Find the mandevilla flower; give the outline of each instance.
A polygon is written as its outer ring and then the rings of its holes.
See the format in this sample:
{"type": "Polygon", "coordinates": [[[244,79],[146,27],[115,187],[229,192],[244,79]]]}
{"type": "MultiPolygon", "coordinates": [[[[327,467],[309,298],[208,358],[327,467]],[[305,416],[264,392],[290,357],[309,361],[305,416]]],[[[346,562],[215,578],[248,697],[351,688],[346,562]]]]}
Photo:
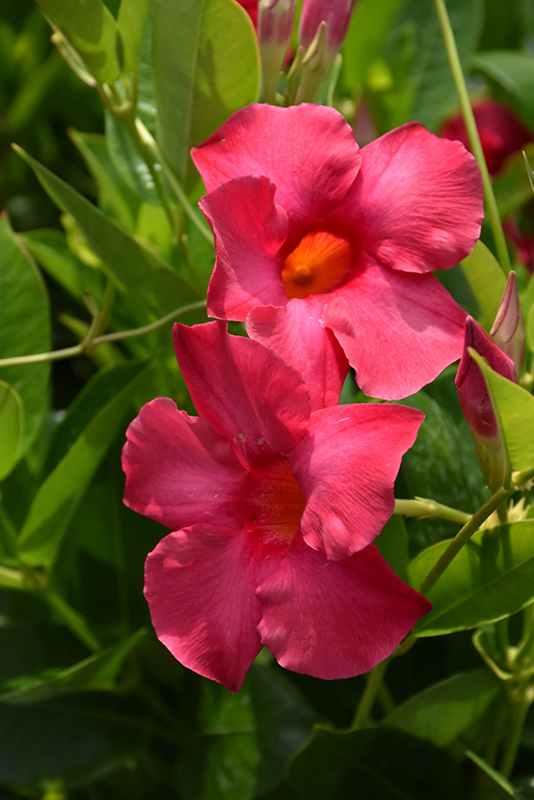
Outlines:
{"type": "Polygon", "coordinates": [[[147,403],[128,429],[122,464],[126,475],[125,503],[131,508],[173,529],[146,559],[145,590],[157,636],[183,665],[236,691],[263,644],[268,646],[282,666],[329,680],[364,673],[389,655],[417,620],[431,608],[429,602],[397,577],[372,543],[393,511],[393,485],[403,453],[413,444],[423,415],[415,409],[395,405],[369,404],[333,407],[310,412],[309,392],[300,375],[266,347],[249,339],[229,336],[220,321],[191,327],[175,325],[174,340],[177,359],[200,417],[190,417],[166,397],[147,403]]]}
{"type": "Polygon", "coordinates": [[[325,107],[305,104],[287,109],[255,104],[238,111],[204,143],[191,152],[209,193],[199,203],[214,232],[217,257],[208,293],[209,314],[220,318],[246,321],[249,335],[270,347],[299,370],[312,390],[313,407],[336,403],[349,364],[355,368],[358,385],[369,395],[394,400],[416,392],[462,354],[465,314],[429,270],[450,268],[471,251],[479,234],[483,214],[481,177],[475,161],[460,143],[439,139],[417,123],[403,125],[359,150],[350,127],[336,110],[325,107]],[[315,386],[326,386],[326,394],[319,397],[315,386]]]}
{"type": "Polygon", "coordinates": [[[505,466],[505,453],[492,403],[483,374],[469,352],[470,347],[484,358],[493,370],[513,382],[517,381],[514,362],[493,343],[485,331],[470,315],[466,322],[464,350],[455,381],[462,410],[474,438],[479,465],[492,492],[501,487],[505,466]]]}
{"type": "Polygon", "coordinates": [[[251,19],[255,28],[257,28],[258,20],[258,0],[236,0],[245,10],[247,12],[251,19]]]}

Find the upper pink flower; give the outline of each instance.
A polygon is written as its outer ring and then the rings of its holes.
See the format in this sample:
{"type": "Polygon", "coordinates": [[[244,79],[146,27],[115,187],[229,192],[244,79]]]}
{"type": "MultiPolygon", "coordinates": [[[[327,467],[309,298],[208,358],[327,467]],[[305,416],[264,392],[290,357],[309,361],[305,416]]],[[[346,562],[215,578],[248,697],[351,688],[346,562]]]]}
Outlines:
{"type": "Polygon", "coordinates": [[[200,417],[190,417],[167,398],[159,398],[146,405],[128,429],[122,464],[126,475],[125,504],[173,530],[146,559],[145,591],[157,635],[182,664],[236,691],[263,644],[269,647],[282,666],[323,678],[343,678],[363,673],[388,656],[420,617],[430,609],[430,604],[395,575],[372,543],[393,511],[393,485],[403,453],[412,445],[423,416],[416,409],[378,404],[333,407],[310,412],[309,393],[299,374],[261,344],[242,337],[229,337],[223,323],[216,322],[192,327],[174,326],[174,343],[179,364],[200,417]]]}
{"type": "Polygon", "coordinates": [[[214,232],[217,258],[208,293],[208,311],[216,317],[246,321],[249,335],[271,347],[305,376],[315,408],[336,403],[349,363],[354,367],[359,385],[368,395],[396,400],[420,389],[462,353],[465,314],[429,270],[450,268],[471,251],[479,234],[483,213],[481,180],[476,162],[460,143],[439,139],[415,122],[402,126],[359,150],[350,127],[335,109],[305,104],[287,109],[255,104],[238,111],[204,143],[191,153],[209,191],[200,204],[214,232]],[[320,397],[315,386],[326,386],[326,393],[320,397]]]}
{"type": "MultiPolygon", "coordinates": [[[[488,99],[473,103],[473,112],[489,173],[494,176],[501,169],[506,158],[513,153],[521,150],[532,138],[531,134],[508,107],[493,99],[488,99]]],[[[470,151],[471,147],[462,113],[457,113],[444,123],[438,135],[451,140],[458,140],[470,151]]]]}

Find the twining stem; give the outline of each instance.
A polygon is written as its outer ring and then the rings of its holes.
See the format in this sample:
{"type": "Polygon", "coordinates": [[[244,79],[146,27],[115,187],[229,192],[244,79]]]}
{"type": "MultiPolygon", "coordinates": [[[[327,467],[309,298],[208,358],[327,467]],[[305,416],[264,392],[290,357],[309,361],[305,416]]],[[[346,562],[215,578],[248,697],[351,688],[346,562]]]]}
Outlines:
{"type": "Polygon", "coordinates": [[[0,367],[15,366],[60,360],[76,356],[105,343],[123,340],[152,333],[178,317],[191,311],[199,310],[206,307],[206,300],[201,300],[178,308],[151,324],[137,328],[98,336],[91,340],[87,339],[78,345],[60,350],[25,356],[0,359],[0,367]]]}
{"type": "Polygon", "coordinates": [[[511,268],[510,260],[491,180],[486,163],[480,139],[470,101],[460,61],[452,28],[444,0],[433,0],[440,25],[451,70],[459,98],[461,110],[463,115],[472,150],[481,171],[486,205],[492,229],[499,260],[503,271],[508,274],[511,268]]]}
{"type": "Polygon", "coordinates": [[[415,517],[419,519],[438,518],[458,523],[463,525],[471,519],[471,514],[441,504],[433,500],[419,497],[410,500],[404,499],[395,499],[394,515],[401,515],[411,517],[415,517]]]}
{"type": "Polygon", "coordinates": [[[512,703],[512,726],[511,735],[506,738],[504,743],[505,747],[499,771],[507,778],[510,777],[515,763],[521,739],[524,724],[527,713],[531,705],[531,701],[525,700],[526,701],[512,703]]]}
{"type": "Polygon", "coordinates": [[[391,657],[380,663],[367,674],[367,679],[365,688],[359,703],[351,726],[351,730],[356,730],[365,726],[370,712],[373,706],[380,689],[383,677],[387,669],[391,657]]]}
{"type": "Polygon", "coordinates": [[[53,608],[59,613],[67,627],[71,630],[74,635],[94,653],[102,649],[101,643],[88,627],[84,618],[68,605],[68,603],[51,589],[48,588],[41,593],[41,597],[53,608]]]}

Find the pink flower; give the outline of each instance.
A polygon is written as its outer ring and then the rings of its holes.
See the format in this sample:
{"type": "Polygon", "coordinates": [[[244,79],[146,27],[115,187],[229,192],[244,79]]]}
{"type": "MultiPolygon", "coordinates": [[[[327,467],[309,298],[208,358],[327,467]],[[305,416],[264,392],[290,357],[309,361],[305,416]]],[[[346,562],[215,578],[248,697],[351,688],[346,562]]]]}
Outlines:
{"type": "Polygon", "coordinates": [[[237,0],[238,3],[243,7],[250,17],[252,21],[255,28],[257,29],[258,17],[258,0],[237,0]]]}
{"type": "MultiPolygon", "coordinates": [[[[532,136],[511,110],[501,103],[492,99],[488,99],[474,103],[472,107],[488,169],[491,175],[495,175],[501,169],[506,158],[513,153],[521,150],[526,144],[532,140],[532,136]]],[[[458,112],[444,124],[439,133],[440,136],[448,139],[461,141],[467,149],[471,151],[469,139],[462,114],[458,112]]]]}
{"type": "Polygon", "coordinates": [[[282,667],[328,679],[350,677],[368,670],[389,655],[431,604],[396,577],[372,543],[393,510],[393,485],[403,453],[412,445],[423,416],[417,410],[394,405],[373,404],[334,407],[311,412],[308,390],[298,373],[261,344],[244,338],[228,336],[223,323],[216,322],[190,327],[175,325],[174,340],[178,362],[200,416],[191,417],[163,397],[146,404],[129,428],[122,461],[126,475],[125,504],[173,530],[146,559],[145,590],[157,636],[183,665],[236,691],[263,644],[270,648],[282,667]]]}
{"type": "Polygon", "coordinates": [[[480,355],[485,358],[492,369],[509,380],[517,382],[516,372],[514,362],[501,350],[494,344],[481,326],[473,318],[468,317],[466,322],[465,347],[455,381],[463,413],[474,435],[486,443],[499,438],[499,434],[497,422],[484,377],[478,366],[468,353],[468,348],[472,348],[480,355]]]}
{"type": "Polygon", "coordinates": [[[359,150],[350,127],[335,109],[305,104],[287,109],[255,104],[238,111],[192,155],[209,192],[199,203],[214,232],[217,258],[208,293],[209,314],[220,318],[246,321],[249,336],[266,344],[299,370],[312,390],[313,408],[336,403],[349,362],[363,391],[372,396],[395,400],[417,391],[462,354],[465,314],[429,270],[450,268],[469,253],[478,237],[483,214],[481,180],[475,161],[459,143],[438,139],[417,123],[408,123],[359,150]],[[319,397],[315,386],[326,386],[325,394],[319,397]]]}

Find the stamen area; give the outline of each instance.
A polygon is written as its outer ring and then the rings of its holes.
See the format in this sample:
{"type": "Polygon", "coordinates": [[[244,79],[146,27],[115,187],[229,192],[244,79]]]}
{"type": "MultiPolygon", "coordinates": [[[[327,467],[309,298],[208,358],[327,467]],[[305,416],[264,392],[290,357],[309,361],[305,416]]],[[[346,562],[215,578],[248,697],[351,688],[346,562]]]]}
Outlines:
{"type": "Polygon", "coordinates": [[[301,517],[305,507],[306,501],[291,469],[289,462],[282,458],[259,471],[254,470],[248,474],[249,509],[247,514],[252,530],[259,534],[283,544],[289,544],[299,529],[301,517]]]}
{"type": "Polygon", "coordinates": [[[285,265],[282,271],[282,277],[288,299],[302,298],[312,294],[317,294],[326,292],[338,282],[351,263],[351,246],[346,240],[325,231],[315,231],[305,235],[297,246],[285,260],[285,265]]]}

